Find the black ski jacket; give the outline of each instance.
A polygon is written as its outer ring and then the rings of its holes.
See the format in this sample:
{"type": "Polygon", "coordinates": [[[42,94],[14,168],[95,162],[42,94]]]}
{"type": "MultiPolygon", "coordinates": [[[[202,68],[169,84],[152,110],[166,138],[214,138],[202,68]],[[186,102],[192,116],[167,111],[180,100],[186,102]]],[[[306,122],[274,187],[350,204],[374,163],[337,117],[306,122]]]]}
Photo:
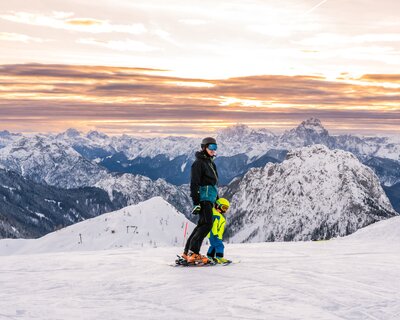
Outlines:
{"type": "MultiPolygon", "coordinates": [[[[216,166],[212,158],[207,155],[205,151],[198,151],[195,155],[196,159],[193,163],[191,167],[191,182],[190,186],[191,192],[191,196],[194,205],[198,205],[202,197],[202,199],[207,195],[200,197],[200,193],[208,192],[208,186],[210,186],[210,193],[217,189],[218,179],[218,174],[216,166]]],[[[217,193],[216,195],[217,199],[218,197],[217,193]]]]}

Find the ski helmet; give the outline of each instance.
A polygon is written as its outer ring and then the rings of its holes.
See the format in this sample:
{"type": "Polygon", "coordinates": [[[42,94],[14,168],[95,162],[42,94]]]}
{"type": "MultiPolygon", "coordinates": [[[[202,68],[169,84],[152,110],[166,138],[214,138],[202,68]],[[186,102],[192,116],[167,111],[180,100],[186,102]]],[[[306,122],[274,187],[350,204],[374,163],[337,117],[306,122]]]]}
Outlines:
{"type": "Polygon", "coordinates": [[[215,204],[216,208],[220,210],[220,211],[224,213],[228,210],[230,206],[230,202],[226,199],[224,198],[220,198],[216,200],[215,204]]]}
{"type": "Polygon", "coordinates": [[[211,137],[207,137],[203,139],[201,143],[201,147],[202,149],[206,148],[209,144],[217,144],[216,139],[215,139],[211,137]]]}

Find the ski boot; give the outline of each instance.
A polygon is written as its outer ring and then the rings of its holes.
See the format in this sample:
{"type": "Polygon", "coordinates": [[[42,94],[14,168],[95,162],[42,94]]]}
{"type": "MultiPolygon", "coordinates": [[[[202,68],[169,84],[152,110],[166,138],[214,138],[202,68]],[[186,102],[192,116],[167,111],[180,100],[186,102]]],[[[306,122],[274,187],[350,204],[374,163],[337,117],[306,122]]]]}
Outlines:
{"type": "Polygon", "coordinates": [[[187,262],[191,264],[206,264],[210,262],[210,261],[207,257],[200,254],[192,253],[188,256],[187,262]]]}
{"type": "Polygon", "coordinates": [[[221,264],[228,264],[232,262],[232,261],[227,259],[223,257],[218,257],[216,258],[215,259],[216,263],[221,264]]]}

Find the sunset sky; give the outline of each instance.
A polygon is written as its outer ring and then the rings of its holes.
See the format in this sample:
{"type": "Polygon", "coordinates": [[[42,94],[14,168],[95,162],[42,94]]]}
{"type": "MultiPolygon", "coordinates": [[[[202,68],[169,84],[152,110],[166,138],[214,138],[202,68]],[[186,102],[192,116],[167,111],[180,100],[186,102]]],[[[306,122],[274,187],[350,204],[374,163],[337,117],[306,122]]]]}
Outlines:
{"type": "Polygon", "coordinates": [[[202,135],[236,123],[243,123],[256,128],[265,127],[277,132],[293,127],[306,118],[318,117],[331,133],[398,134],[400,126],[400,0],[371,1],[314,0],[192,1],[116,0],[78,1],[74,0],[8,1],[1,0],[0,14],[0,131],[5,129],[16,132],[59,132],[71,127],[84,131],[96,129],[110,134],[159,135],[202,135]]]}

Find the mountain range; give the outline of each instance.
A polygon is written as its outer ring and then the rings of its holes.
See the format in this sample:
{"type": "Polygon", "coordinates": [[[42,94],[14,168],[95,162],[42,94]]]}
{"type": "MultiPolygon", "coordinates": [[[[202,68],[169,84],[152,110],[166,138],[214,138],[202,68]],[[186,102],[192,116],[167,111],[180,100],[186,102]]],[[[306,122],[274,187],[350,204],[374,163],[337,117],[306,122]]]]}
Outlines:
{"type": "MultiPolygon", "coordinates": [[[[111,137],[93,130],[85,135],[73,128],[59,134],[45,134],[25,135],[0,131],[0,165],[2,169],[3,191],[4,195],[0,207],[5,208],[0,216],[1,221],[0,236],[19,237],[37,237],[58,228],[110,211],[141,202],[156,196],[161,196],[193,221],[194,217],[189,214],[191,206],[188,184],[194,151],[199,149],[200,139],[183,137],[141,138],[124,135],[111,137]],[[84,199],[75,195],[81,194],[90,199],[98,199],[97,205],[79,208],[70,204],[57,211],[37,203],[32,204],[28,189],[39,190],[35,199],[58,199],[57,203],[70,203],[72,198],[80,202],[84,199]],[[18,201],[22,202],[18,209],[10,209],[18,207],[18,201]],[[18,194],[19,187],[24,193],[18,194]]],[[[358,160],[371,168],[378,177],[395,209],[399,208],[400,163],[399,158],[400,143],[395,138],[383,137],[364,137],[348,135],[331,136],[318,119],[311,118],[302,122],[298,127],[279,135],[265,129],[254,130],[242,124],[224,129],[217,134],[219,156],[215,160],[219,170],[221,184],[227,186],[220,190],[231,200],[243,188],[243,178],[268,166],[278,166],[293,157],[293,149],[317,145],[319,151],[324,145],[327,150],[349,150],[358,160]]],[[[337,233],[343,235],[342,228],[335,231],[318,233],[310,238],[330,237],[337,233]]],[[[350,226],[349,233],[362,226],[380,219],[376,217],[350,226]]],[[[240,226],[241,213],[234,213],[236,223],[240,226]]],[[[240,231],[232,226],[230,236],[240,231]]],[[[392,216],[392,209],[387,207],[387,217],[392,216]]],[[[286,240],[293,236],[286,233],[286,240]]],[[[301,180],[295,173],[295,179],[301,180]]]]}
{"type": "MultiPolygon", "coordinates": [[[[250,167],[261,167],[270,162],[282,162],[287,151],[296,148],[316,144],[322,144],[332,149],[338,149],[352,152],[360,161],[374,169],[384,186],[390,186],[400,182],[400,137],[365,137],[353,135],[330,135],[319,119],[311,118],[304,121],[295,128],[278,135],[266,129],[252,129],[247,126],[239,124],[219,131],[216,135],[219,147],[216,162],[220,170],[220,184],[228,184],[233,178],[244,175],[250,167]]],[[[199,149],[201,139],[197,138],[177,137],[155,138],[142,138],[125,135],[110,137],[103,133],[95,131],[90,131],[85,135],[74,129],[69,129],[61,134],[34,135],[30,137],[3,131],[0,135],[0,146],[6,146],[14,143],[19,140],[35,140],[46,139],[48,143],[66,145],[78,153],[85,159],[99,164],[111,172],[140,174],[154,179],[161,178],[172,184],[179,185],[188,183],[190,174],[190,166],[194,159],[194,152],[199,149]]]]}

